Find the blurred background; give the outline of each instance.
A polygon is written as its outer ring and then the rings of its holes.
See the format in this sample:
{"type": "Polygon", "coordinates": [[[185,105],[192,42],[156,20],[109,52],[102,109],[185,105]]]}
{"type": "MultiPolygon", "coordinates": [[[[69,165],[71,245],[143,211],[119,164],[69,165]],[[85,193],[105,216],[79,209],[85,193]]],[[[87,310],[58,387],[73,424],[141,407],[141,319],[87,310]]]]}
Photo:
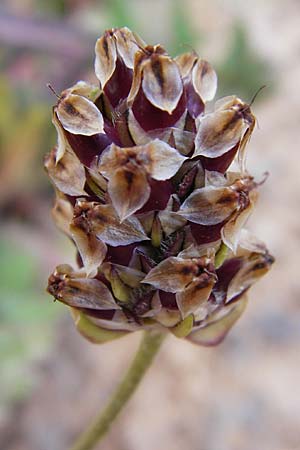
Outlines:
{"type": "Polygon", "coordinates": [[[0,450],[65,450],[103,404],[124,372],[141,336],[137,334],[98,347],[88,343],[76,333],[66,309],[53,301],[45,292],[48,275],[58,263],[74,261],[74,247],[53,226],[50,215],[53,191],[43,169],[43,156],[55,144],[56,138],[51,121],[51,108],[56,99],[46,86],[49,81],[58,93],[80,79],[95,81],[93,73],[94,41],[107,28],[128,25],[150,43],[162,43],[172,55],[194,49],[217,68],[219,79],[218,97],[235,93],[248,102],[262,85],[268,85],[252,105],[259,124],[249,145],[248,168],[257,178],[269,170],[269,180],[262,186],[260,201],[249,226],[267,244],[277,261],[270,274],[251,291],[248,310],[222,345],[216,348],[200,348],[170,336],[142,385],[99,448],[110,450],[300,450],[300,350],[299,215],[300,193],[299,189],[300,49],[300,0],[253,0],[249,2],[234,0],[51,0],[0,0],[0,202],[0,450]]]}

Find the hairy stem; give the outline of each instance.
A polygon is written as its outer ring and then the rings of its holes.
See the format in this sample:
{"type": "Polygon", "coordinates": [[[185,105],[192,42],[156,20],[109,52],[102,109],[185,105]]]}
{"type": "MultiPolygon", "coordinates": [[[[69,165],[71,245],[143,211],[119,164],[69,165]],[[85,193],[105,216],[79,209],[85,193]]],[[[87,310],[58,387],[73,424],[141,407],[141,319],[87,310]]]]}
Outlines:
{"type": "Polygon", "coordinates": [[[70,450],[91,450],[101,439],[107,432],[112,423],[136,389],[139,383],[150,366],[163,341],[166,334],[150,332],[144,332],[144,336],[132,363],[124,378],[119,385],[106,406],[100,414],[88,428],[79,438],[70,450]]]}

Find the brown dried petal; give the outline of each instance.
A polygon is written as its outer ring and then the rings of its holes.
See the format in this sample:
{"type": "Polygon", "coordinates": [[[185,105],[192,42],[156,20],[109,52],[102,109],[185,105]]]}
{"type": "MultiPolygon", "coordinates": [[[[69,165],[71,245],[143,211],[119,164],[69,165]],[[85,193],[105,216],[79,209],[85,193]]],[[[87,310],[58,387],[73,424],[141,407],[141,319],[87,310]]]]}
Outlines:
{"type": "Polygon", "coordinates": [[[70,224],[72,220],[73,216],[73,208],[71,204],[67,198],[64,194],[57,190],[56,195],[55,202],[51,212],[53,220],[58,228],[67,235],[70,236],[70,224]]]}
{"type": "Polygon", "coordinates": [[[184,290],[188,284],[192,282],[199,272],[199,259],[186,259],[175,257],[170,257],[160,263],[149,272],[144,279],[142,283],[148,283],[161,290],[174,293],[184,290]]]}
{"type": "Polygon", "coordinates": [[[133,69],[134,65],[134,61],[136,52],[141,48],[142,48],[146,45],[142,39],[138,35],[134,33],[127,27],[123,27],[114,31],[114,37],[116,42],[118,54],[120,55],[125,64],[128,68],[133,69]]]}
{"type": "Polygon", "coordinates": [[[106,256],[107,248],[105,244],[101,240],[97,239],[95,235],[91,233],[87,233],[81,228],[71,224],[70,229],[73,240],[74,240],[81,257],[86,273],[88,277],[93,277],[97,274],[98,268],[102,263],[106,256]]]}
{"type": "Polygon", "coordinates": [[[146,203],[149,198],[151,190],[147,178],[145,171],[137,166],[132,165],[132,169],[126,166],[118,168],[110,178],[108,185],[108,192],[112,202],[121,220],[122,221],[138,210],[146,203]]]}
{"type": "Polygon", "coordinates": [[[208,258],[213,260],[216,252],[220,245],[220,241],[216,241],[214,242],[207,243],[205,244],[197,245],[193,243],[187,247],[178,254],[178,257],[186,259],[193,258],[200,258],[204,256],[208,258]]]}
{"type": "Polygon", "coordinates": [[[86,179],[85,171],[83,166],[75,154],[68,145],[63,155],[57,163],[57,149],[54,148],[45,158],[45,167],[49,176],[56,187],[62,192],[72,196],[85,195],[84,187],[86,179]]]}
{"type": "Polygon", "coordinates": [[[188,131],[183,130],[173,127],[175,128],[170,128],[171,136],[174,141],[174,145],[177,150],[183,155],[188,155],[192,150],[194,145],[195,133],[188,131]]]}
{"type": "Polygon", "coordinates": [[[255,235],[248,230],[246,229],[242,229],[240,233],[237,252],[236,251],[236,256],[242,256],[249,255],[249,251],[251,253],[265,254],[267,250],[265,245],[263,241],[259,240],[255,235]]]}
{"type": "Polygon", "coordinates": [[[135,269],[128,267],[116,264],[104,263],[101,268],[101,269],[105,276],[107,275],[107,279],[111,278],[110,277],[111,269],[117,274],[121,281],[131,288],[135,288],[139,287],[140,283],[145,277],[145,273],[135,269]]]}
{"type": "Polygon", "coordinates": [[[248,126],[244,121],[240,114],[234,109],[228,110],[218,110],[201,118],[197,134],[195,140],[195,146],[196,148],[193,156],[205,156],[211,158],[215,158],[220,156],[227,152],[231,149],[240,141],[248,126]]]}
{"type": "Polygon", "coordinates": [[[164,142],[157,139],[147,144],[140,146],[122,148],[112,144],[108,150],[102,155],[99,167],[99,171],[109,180],[108,187],[108,191],[114,206],[122,220],[140,209],[147,201],[150,195],[150,187],[148,183],[147,174],[157,180],[165,180],[170,178],[175,174],[186,158],[164,142]]]}
{"type": "Polygon", "coordinates": [[[214,97],[216,93],[217,87],[217,75],[213,68],[207,61],[203,60],[198,60],[193,69],[192,74],[192,80],[195,90],[199,95],[204,102],[211,101],[214,97]]]}
{"type": "MultiPolygon", "coordinates": [[[[63,274],[60,266],[58,276],[60,277],[61,281],[51,284],[51,280],[48,288],[55,298],[70,306],[80,308],[85,308],[101,310],[104,309],[119,309],[119,308],[108,288],[100,281],[96,279],[84,278],[78,278],[68,274],[63,274]]],[[[55,278],[56,273],[54,275],[55,278]]]]}
{"type": "Polygon", "coordinates": [[[89,217],[91,225],[97,237],[107,244],[115,247],[121,245],[128,245],[132,243],[147,240],[149,240],[137,218],[133,216],[130,217],[121,222],[114,209],[111,205],[96,205],[90,212],[89,217]]]}
{"type": "Polygon", "coordinates": [[[176,294],[176,300],[183,319],[192,313],[196,313],[199,308],[207,301],[210,295],[216,280],[215,276],[211,275],[207,273],[203,273],[196,279],[186,287],[183,291],[176,294]]]}
{"type": "Polygon", "coordinates": [[[139,50],[140,51],[137,51],[135,56],[134,67],[133,78],[131,88],[129,93],[127,97],[127,104],[132,107],[133,102],[139,91],[142,79],[142,73],[144,65],[145,55],[143,51],[139,50]]]}
{"type": "Polygon", "coordinates": [[[95,73],[100,82],[102,89],[104,88],[106,83],[110,78],[115,70],[117,57],[117,53],[115,41],[109,33],[105,33],[102,37],[97,40],[95,46],[95,52],[96,56],[95,61],[95,73]]]}
{"type": "Polygon", "coordinates": [[[228,179],[228,173],[226,177],[222,173],[215,171],[213,171],[205,170],[205,186],[223,187],[234,183],[235,180],[239,178],[240,174],[236,174],[239,175],[231,181],[231,176],[230,179],[230,183],[228,179]]]}
{"type": "MultiPolygon", "coordinates": [[[[100,163],[98,167],[99,172],[104,176],[109,179],[119,167],[124,166],[129,160],[127,152],[127,148],[123,148],[118,146],[114,144],[112,144],[102,153],[100,163]]],[[[135,158],[136,150],[135,152],[135,148],[128,148],[132,153],[133,158],[135,158]]]]}
{"type": "Polygon", "coordinates": [[[238,194],[229,187],[220,187],[220,188],[209,186],[195,190],[185,201],[177,213],[191,221],[203,225],[214,225],[222,222],[230,216],[238,207],[238,194]]]}
{"type": "Polygon", "coordinates": [[[257,196],[257,191],[251,191],[249,194],[249,203],[247,207],[237,212],[224,226],[221,231],[222,241],[234,252],[236,252],[237,246],[239,240],[239,236],[242,228],[246,223],[253,210],[257,196]]]}
{"type": "Polygon", "coordinates": [[[232,306],[224,307],[223,312],[224,316],[219,319],[214,317],[214,313],[206,324],[191,332],[187,338],[196,344],[207,346],[211,346],[219,344],[225,337],[232,327],[242,314],[245,309],[247,304],[247,300],[245,296],[232,306]]]}
{"type": "Polygon", "coordinates": [[[77,134],[89,136],[103,132],[103,118],[101,113],[94,103],[82,96],[73,94],[68,94],[59,101],[55,110],[59,120],[62,124],[63,128],[73,134],[77,134]]]}
{"type": "Polygon", "coordinates": [[[148,100],[156,107],[171,114],[177,105],[180,98],[183,92],[183,86],[179,70],[175,62],[171,60],[168,56],[160,55],[153,55],[152,58],[144,62],[143,67],[143,76],[142,85],[143,91],[148,100]]]}
{"type": "Polygon", "coordinates": [[[53,112],[52,121],[52,122],[56,129],[57,133],[57,142],[56,149],[57,147],[56,154],[56,163],[60,162],[59,161],[63,156],[65,152],[66,148],[67,145],[65,136],[61,124],[58,119],[56,114],[54,113],[53,112]]]}
{"type": "Polygon", "coordinates": [[[62,92],[62,97],[69,94],[74,94],[85,97],[93,102],[98,98],[101,93],[101,92],[98,86],[94,85],[91,84],[84,81],[78,81],[77,83],[69,88],[62,92]]]}
{"type": "Polygon", "coordinates": [[[180,55],[175,58],[176,64],[178,65],[182,78],[186,78],[190,75],[195,64],[198,59],[197,53],[193,52],[188,52],[190,53],[185,53],[180,55]]]}
{"type": "Polygon", "coordinates": [[[240,169],[242,173],[246,173],[245,163],[246,161],[246,151],[247,143],[248,143],[250,139],[256,123],[256,118],[252,115],[251,114],[253,122],[249,124],[249,127],[243,136],[239,147],[238,157],[238,161],[240,169]]]}
{"type": "Polygon", "coordinates": [[[143,166],[151,177],[157,180],[165,180],[173,177],[186,159],[176,150],[165,142],[155,139],[153,142],[137,148],[137,159],[143,166]]]}
{"type": "Polygon", "coordinates": [[[226,302],[228,302],[244,292],[268,272],[270,268],[274,261],[273,257],[267,253],[267,250],[264,254],[260,253],[253,253],[249,255],[245,258],[241,268],[236,274],[231,281],[228,287],[226,299],[226,302]]]}
{"type": "Polygon", "coordinates": [[[163,230],[166,236],[167,236],[173,233],[184,226],[186,223],[186,219],[175,213],[167,210],[163,210],[158,213],[158,216],[163,230]]]}
{"type": "Polygon", "coordinates": [[[215,106],[214,107],[215,111],[220,110],[228,110],[238,105],[242,105],[244,103],[235,95],[229,95],[231,96],[226,96],[219,99],[215,102],[215,106]]]}

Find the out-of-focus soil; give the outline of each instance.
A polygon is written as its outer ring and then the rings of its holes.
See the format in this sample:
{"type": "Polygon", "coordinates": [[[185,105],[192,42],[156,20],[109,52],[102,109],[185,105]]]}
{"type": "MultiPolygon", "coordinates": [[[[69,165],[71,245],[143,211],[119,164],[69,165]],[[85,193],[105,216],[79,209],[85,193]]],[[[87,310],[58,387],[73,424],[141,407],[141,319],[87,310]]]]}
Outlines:
{"type": "MultiPolygon", "coordinates": [[[[262,187],[260,200],[250,226],[267,244],[277,260],[270,274],[251,291],[248,309],[223,344],[216,348],[201,348],[170,336],[136,394],[102,443],[96,448],[111,450],[300,450],[300,341],[299,298],[300,292],[298,258],[300,251],[299,239],[300,171],[299,135],[300,103],[299,89],[300,69],[300,5],[298,1],[276,2],[254,0],[247,5],[243,2],[228,2],[223,28],[228,31],[233,15],[240,14],[247,20],[254,45],[272,63],[278,79],[275,93],[260,106],[253,106],[259,123],[249,147],[248,168],[258,177],[268,170],[271,176],[262,187]]],[[[140,338],[139,333],[99,347],[89,344],[77,335],[69,318],[64,318],[58,327],[51,355],[31,368],[39,380],[30,398],[10,412],[3,427],[2,448],[6,450],[65,450],[82,428],[103,405],[124,372],[140,338]]],[[[206,14],[213,23],[223,11],[222,2],[213,1],[206,14]]],[[[205,22],[204,9],[193,0],[193,6],[205,22]]]]}

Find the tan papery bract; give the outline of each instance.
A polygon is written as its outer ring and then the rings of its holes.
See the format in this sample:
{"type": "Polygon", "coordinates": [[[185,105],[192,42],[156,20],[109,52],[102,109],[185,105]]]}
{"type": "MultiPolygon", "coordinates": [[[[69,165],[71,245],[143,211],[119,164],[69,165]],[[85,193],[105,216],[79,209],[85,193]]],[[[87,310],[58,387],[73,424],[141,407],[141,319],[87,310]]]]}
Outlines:
{"type": "Polygon", "coordinates": [[[71,234],[74,241],[81,257],[86,273],[88,277],[93,278],[97,274],[99,266],[101,265],[105,258],[107,250],[105,243],[98,239],[96,237],[93,233],[86,233],[85,230],[71,223],[70,228],[71,234]]]}
{"type": "Polygon", "coordinates": [[[192,70],[198,59],[198,56],[196,52],[189,52],[181,54],[174,59],[179,68],[182,78],[187,78],[185,77],[191,76],[192,70]]]}
{"type": "Polygon", "coordinates": [[[147,178],[146,172],[142,169],[132,164],[130,168],[125,166],[118,168],[110,178],[108,184],[108,192],[112,202],[119,216],[121,221],[130,216],[142,207],[146,203],[149,198],[151,190],[147,178]]]}
{"type": "Polygon", "coordinates": [[[147,201],[150,195],[150,187],[148,181],[148,176],[158,180],[163,180],[171,178],[177,171],[184,161],[186,159],[166,143],[157,139],[147,144],[141,146],[122,148],[112,144],[110,148],[102,155],[98,169],[108,180],[108,192],[112,202],[119,216],[122,221],[140,209],[147,201]]]}
{"type": "Polygon", "coordinates": [[[136,52],[140,49],[144,48],[146,45],[144,41],[135,33],[133,33],[128,27],[123,27],[115,30],[114,36],[116,41],[116,45],[118,53],[125,64],[128,68],[133,69],[134,67],[134,61],[136,52]]]}
{"type": "Polygon", "coordinates": [[[69,236],[71,236],[70,231],[70,224],[72,220],[73,216],[73,207],[65,195],[58,190],[56,190],[56,196],[54,205],[51,212],[53,220],[58,228],[64,233],[69,236]]]}
{"type": "Polygon", "coordinates": [[[88,136],[94,135],[98,133],[103,133],[103,126],[104,124],[102,114],[93,102],[82,96],[73,94],[68,94],[59,100],[58,104],[55,110],[58,118],[64,129],[75,135],[78,134],[88,136]]]}
{"type": "Polygon", "coordinates": [[[226,299],[226,302],[230,302],[234,298],[243,293],[263,276],[267,273],[273,263],[273,259],[266,251],[265,254],[259,253],[250,253],[245,257],[244,257],[242,265],[240,269],[231,281],[228,287],[226,299]]]}
{"type": "Polygon", "coordinates": [[[178,307],[181,313],[183,319],[185,319],[188,315],[192,313],[196,313],[200,308],[202,308],[204,303],[206,303],[211,293],[213,287],[216,281],[216,277],[211,274],[203,273],[192,282],[182,291],[176,293],[176,299],[178,307]]]}
{"type": "Polygon", "coordinates": [[[210,114],[205,115],[204,117],[200,117],[198,130],[195,140],[195,151],[192,157],[199,156],[205,156],[211,158],[215,158],[221,156],[230,150],[241,141],[242,137],[246,131],[248,126],[235,110],[231,109],[229,110],[218,110],[210,114]]]}
{"type": "Polygon", "coordinates": [[[103,89],[115,71],[117,58],[119,57],[122,61],[129,69],[133,69],[134,65],[135,54],[139,49],[144,47],[145,45],[141,38],[126,27],[112,30],[114,32],[107,32],[100,38],[96,41],[95,50],[96,55],[95,62],[95,73],[100,82],[102,89],[103,89]]]}
{"type": "Polygon", "coordinates": [[[112,246],[127,245],[136,242],[147,240],[150,238],[145,233],[140,222],[133,216],[129,217],[121,222],[112,205],[107,205],[101,205],[93,206],[89,215],[90,224],[97,237],[107,244],[112,246]]]}
{"type": "MultiPolygon", "coordinates": [[[[60,267],[58,271],[54,272],[54,276],[61,280],[61,281],[53,286],[53,295],[59,300],[70,306],[78,308],[89,308],[98,310],[113,309],[119,309],[119,306],[116,304],[114,299],[108,288],[100,281],[96,279],[85,278],[81,278],[72,273],[71,274],[62,272],[63,267],[60,267]]],[[[52,286],[50,281],[49,290],[50,290],[52,286]]]]}
{"type": "Polygon", "coordinates": [[[223,308],[223,314],[224,314],[222,318],[217,318],[213,313],[210,317],[209,320],[198,328],[194,328],[194,330],[189,334],[187,338],[192,342],[196,344],[207,346],[217,345],[225,338],[227,334],[235,323],[240,317],[244,311],[246,307],[247,303],[247,299],[244,295],[236,304],[229,306],[223,308]]]}
{"type": "Polygon", "coordinates": [[[160,263],[149,272],[144,279],[142,283],[147,283],[152,285],[158,289],[174,293],[183,291],[190,283],[198,278],[204,267],[208,264],[209,260],[201,258],[186,259],[178,257],[170,257],[160,263]]]}
{"type": "Polygon", "coordinates": [[[206,60],[198,59],[192,71],[192,80],[195,90],[201,98],[204,103],[212,100],[215,96],[217,89],[217,75],[213,68],[206,60]]]}
{"type": "Polygon", "coordinates": [[[66,140],[63,129],[60,122],[59,121],[56,114],[55,114],[53,110],[52,121],[53,125],[54,125],[57,132],[56,159],[56,163],[60,162],[59,161],[63,156],[65,152],[67,144],[66,145],[66,140]]]}
{"type": "Polygon", "coordinates": [[[85,169],[71,148],[68,145],[63,155],[57,162],[57,149],[54,148],[46,157],[44,164],[49,176],[56,188],[65,194],[74,196],[86,195],[84,188],[86,180],[85,169]]]}
{"type": "Polygon", "coordinates": [[[175,62],[171,60],[168,56],[160,55],[153,55],[150,59],[144,62],[143,69],[142,89],[145,95],[150,102],[151,103],[158,108],[171,114],[176,107],[183,92],[183,85],[179,70],[175,62]]]}
{"type": "Polygon", "coordinates": [[[191,221],[203,225],[214,225],[222,222],[226,219],[238,208],[239,200],[239,195],[229,187],[217,187],[210,186],[202,188],[196,190],[185,200],[177,214],[181,215],[191,221]]]}
{"type": "Polygon", "coordinates": [[[258,194],[256,190],[252,190],[248,195],[249,201],[248,207],[247,205],[246,208],[238,210],[224,226],[221,231],[222,238],[224,243],[234,252],[236,252],[237,247],[240,235],[242,228],[246,223],[254,208],[257,198],[258,194]]]}
{"type": "Polygon", "coordinates": [[[106,86],[105,85],[112,75],[115,69],[116,65],[117,56],[117,52],[114,38],[108,33],[105,33],[102,37],[97,40],[95,46],[95,52],[96,56],[95,61],[95,73],[100,82],[102,89],[106,86]]]}

